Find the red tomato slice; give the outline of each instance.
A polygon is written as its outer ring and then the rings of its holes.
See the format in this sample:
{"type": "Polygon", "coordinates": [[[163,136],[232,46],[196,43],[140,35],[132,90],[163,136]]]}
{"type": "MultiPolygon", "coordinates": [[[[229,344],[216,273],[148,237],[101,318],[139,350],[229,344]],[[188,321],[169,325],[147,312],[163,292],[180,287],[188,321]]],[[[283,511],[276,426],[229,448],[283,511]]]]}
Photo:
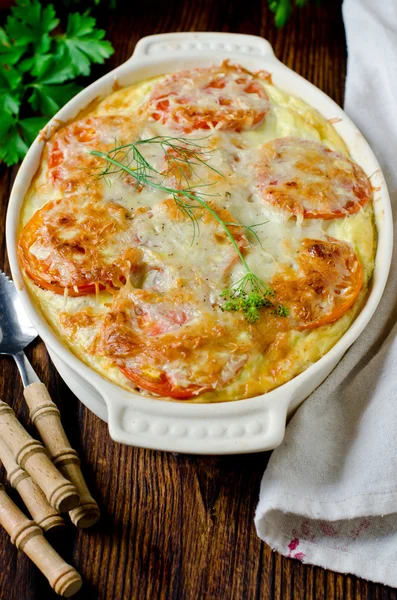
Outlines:
{"type": "Polygon", "coordinates": [[[286,137],[270,141],[259,147],[259,159],[255,166],[257,180],[255,186],[265,203],[276,206],[288,215],[294,215],[298,218],[315,218],[330,219],[343,217],[356,212],[369,201],[372,194],[371,183],[361,168],[341,153],[332,151],[320,143],[293,137],[286,137]]]}
{"type": "Polygon", "coordinates": [[[191,319],[189,315],[189,311],[185,310],[183,306],[172,308],[165,297],[163,302],[159,302],[159,298],[157,292],[147,291],[145,290],[142,294],[143,303],[135,305],[135,315],[136,321],[142,335],[152,337],[154,337],[177,330],[191,319]]]}
{"type": "Polygon", "coordinates": [[[165,294],[149,290],[135,289],[127,286],[115,296],[113,308],[107,315],[102,327],[95,347],[97,354],[107,356],[126,376],[142,388],[162,396],[186,399],[225,385],[234,379],[247,362],[252,347],[249,342],[236,339],[235,323],[232,318],[226,325],[217,322],[217,318],[211,308],[204,309],[193,293],[185,289],[173,289],[165,294]]]}
{"type": "Polygon", "coordinates": [[[64,193],[72,194],[81,191],[94,195],[98,195],[102,183],[95,178],[104,168],[104,161],[90,154],[91,149],[107,152],[117,146],[136,140],[138,136],[138,129],[134,121],[126,116],[108,116],[90,117],[70,124],[60,129],[48,143],[48,167],[50,180],[53,186],[64,193]]]}
{"type": "Polygon", "coordinates": [[[273,279],[272,284],[277,302],[288,307],[290,311],[290,316],[285,322],[292,328],[300,330],[315,328],[335,322],[347,312],[354,304],[362,288],[363,272],[359,258],[350,244],[329,237],[326,241],[309,239],[303,239],[297,261],[300,268],[298,275],[290,271],[277,276],[273,279]]]}
{"type": "Polygon", "coordinates": [[[181,71],[168,76],[154,87],[151,96],[145,109],[154,120],[163,123],[172,128],[188,132],[201,129],[209,130],[214,128],[238,131],[255,127],[262,122],[269,110],[269,100],[265,89],[256,76],[239,66],[230,65],[226,61],[219,67],[205,68],[188,71],[181,71]]]}
{"type": "Polygon", "coordinates": [[[127,231],[130,225],[126,209],[116,204],[97,201],[85,201],[78,196],[70,196],[64,199],[49,203],[37,211],[21,232],[19,240],[19,254],[22,265],[28,275],[41,287],[63,295],[66,289],[69,295],[76,296],[91,294],[109,285],[119,287],[139,260],[140,252],[129,247],[127,231]]]}
{"type": "Polygon", "coordinates": [[[128,368],[119,366],[120,371],[129,379],[135,383],[140,387],[151,392],[163,397],[170,397],[175,399],[184,400],[192,398],[212,388],[208,387],[193,385],[185,387],[174,386],[167,376],[164,372],[160,373],[157,377],[149,377],[128,368]]]}

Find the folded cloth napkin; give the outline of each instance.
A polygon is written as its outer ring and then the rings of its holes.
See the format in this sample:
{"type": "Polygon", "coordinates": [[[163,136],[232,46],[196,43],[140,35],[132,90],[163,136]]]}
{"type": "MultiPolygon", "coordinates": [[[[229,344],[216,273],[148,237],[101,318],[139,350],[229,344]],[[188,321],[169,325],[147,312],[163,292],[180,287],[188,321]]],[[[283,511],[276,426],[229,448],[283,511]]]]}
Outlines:
{"type": "MultiPolygon", "coordinates": [[[[273,452],[262,481],[255,521],[258,535],[274,549],[285,555],[336,571],[352,573],[367,579],[397,587],[397,280],[397,252],[395,252],[389,281],[382,301],[369,325],[321,387],[313,393],[297,412],[288,426],[283,444],[273,452]]],[[[378,158],[386,176],[395,216],[397,209],[397,2],[393,0],[345,0],[343,8],[348,50],[348,65],[345,110],[366,137],[378,158]]]]}

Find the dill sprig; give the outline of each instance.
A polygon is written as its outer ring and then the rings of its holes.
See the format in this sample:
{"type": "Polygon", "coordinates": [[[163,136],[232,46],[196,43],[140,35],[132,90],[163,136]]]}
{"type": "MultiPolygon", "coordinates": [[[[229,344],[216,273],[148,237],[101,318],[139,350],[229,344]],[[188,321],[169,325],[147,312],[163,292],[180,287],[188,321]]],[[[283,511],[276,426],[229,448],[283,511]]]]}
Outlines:
{"type": "Polygon", "coordinates": [[[188,139],[181,137],[180,138],[167,136],[158,136],[137,141],[136,145],[148,144],[157,145],[162,149],[168,167],[164,174],[166,178],[169,173],[176,169],[179,175],[179,183],[185,182],[189,188],[189,180],[188,173],[198,176],[194,167],[203,166],[209,169],[221,177],[224,177],[219,171],[209,164],[207,156],[211,154],[214,150],[204,149],[197,143],[207,138],[188,139]]]}
{"type": "MultiPolygon", "coordinates": [[[[207,210],[220,225],[224,230],[231,243],[232,243],[241,261],[248,272],[251,271],[233,236],[225,222],[207,202],[202,197],[202,192],[199,194],[190,187],[179,189],[173,188],[157,183],[153,180],[151,175],[147,176],[145,173],[146,166],[133,169],[110,156],[110,153],[106,153],[99,151],[91,151],[90,153],[105,160],[109,163],[117,167],[136,179],[137,185],[145,185],[162,191],[172,196],[177,206],[195,222],[197,221],[197,217],[194,212],[196,208],[203,208],[207,210]]],[[[158,172],[149,165],[151,171],[158,172]]],[[[110,174],[107,170],[106,174],[110,174]]]]}
{"type": "MultiPolygon", "coordinates": [[[[215,150],[204,149],[197,143],[206,138],[199,138],[192,140],[167,136],[155,136],[155,137],[139,140],[135,142],[113,147],[107,154],[110,158],[118,157],[118,162],[122,162],[124,166],[130,167],[133,164],[138,179],[156,176],[162,176],[165,180],[171,171],[177,171],[180,186],[184,180],[187,187],[189,187],[189,179],[187,175],[186,170],[197,177],[195,167],[204,166],[221,177],[223,177],[222,173],[209,164],[207,156],[215,150]],[[157,171],[145,158],[139,150],[139,146],[147,146],[150,145],[156,145],[160,147],[163,152],[167,168],[164,172],[157,171]]],[[[110,170],[109,165],[106,170],[100,173],[99,177],[121,173],[126,169],[120,168],[110,170]]],[[[98,155],[94,150],[91,154],[98,155]]]]}
{"type": "Polygon", "coordinates": [[[248,323],[254,324],[259,318],[259,312],[262,307],[269,308],[275,308],[273,312],[274,316],[287,317],[290,309],[280,304],[276,307],[270,298],[274,298],[275,292],[271,287],[265,286],[261,280],[251,271],[229,288],[225,290],[221,293],[221,297],[225,299],[225,303],[219,307],[223,311],[242,311],[248,323]]]}
{"type": "Polygon", "coordinates": [[[287,317],[289,314],[289,309],[286,307],[280,304],[279,304],[275,310],[274,313],[276,316],[287,317]]]}
{"type": "Polygon", "coordinates": [[[259,310],[263,307],[272,307],[274,306],[269,297],[274,297],[274,292],[272,288],[265,286],[261,280],[251,271],[250,271],[242,278],[232,286],[221,293],[221,297],[225,300],[224,304],[219,307],[223,311],[241,311],[249,323],[255,323],[259,318],[259,310]]]}
{"type": "MultiPolygon", "coordinates": [[[[210,165],[205,157],[206,153],[199,148],[194,142],[183,138],[174,138],[163,136],[153,138],[115,147],[107,153],[99,151],[90,151],[91,154],[106,161],[107,167],[100,173],[99,177],[125,172],[135,179],[137,187],[146,186],[163,191],[171,196],[180,210],[192,220],[193,226],[193,236],[195,236],[198,228],[198,218],[195,212],[198,208],[202,208],[209,212],[222,228],[235,250],[246,272],[243,278],[229,288],[222,291],[220,295],[226,302],[219,307],[223,311],[242,311],[248,323],[255,323],[259,318],[259,308],[274,306],[268,297],[274,296],[274,291],[263,283],[259,277],[253,273],[231,232],[229,226],[243,226],[254,235],[260,243],[254,227],[264,224],[244,226],[239,223],[226,223],[203,197],[209,195],[191,188],[185,172],[180,177],[186,181],[186,186],[179,189],[164,185],[164,179],[159,183],[159,178],[165,174],[156,170],[145,158],[139,150],[139,146],[146,144],[159,144],[166,156],[171,148],[179,162],[189,167],[197,165],[204,165],[221,176],[223,175],[210,165]]],[[[284,307],[279,307],[276,312],[281,316],[287,316],[289,310],[284,307]]]]}
{"type": "Polygon", "coordinates": [[[251,233],[255,238],[263,251],[266,251],[263,247],[262,243],[255,229],[256,228],[266,224],[269,223],[269,219],[265,221],[257,224],[247,225],[242,223],[236,222],[235,223],[231,222],[226,222],[227,227],[228,226],[238,226],[242,227],[247,231],[251,233]]]}

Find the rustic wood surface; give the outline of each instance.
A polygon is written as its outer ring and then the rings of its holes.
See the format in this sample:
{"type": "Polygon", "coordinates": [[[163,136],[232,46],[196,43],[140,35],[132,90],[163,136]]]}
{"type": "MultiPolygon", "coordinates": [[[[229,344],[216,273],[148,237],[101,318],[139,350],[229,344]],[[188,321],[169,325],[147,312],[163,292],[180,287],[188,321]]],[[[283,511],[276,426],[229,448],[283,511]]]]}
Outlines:
{"type": "MultiPolygon", "coordinates": [[[[397,591],[348,576],[327,572],[275,554],[256,537],[253,521],[262,473],[269,458],[268,454],[222,457],[190,457],[125,447],[112,442],[105,424],[86,409],[67,388],[52,366],[42,343],[35,343],[28,351],[29,357],[59,406],[68,437],[81,456],[85,476],[102,510],[102,520],[93,530],[79,531],[70,526],[52,542],[65,559],[80,571],[85,583],[76,600],[281,600],[376,600],[397,599],[397,591]]],[[[346,47],[339,0],[324,0],[318,9],[314,2],[294,15],[282,31],[276,31],[265,0],[196,0],[192,2],[148,0],[123,4],[118,0],[118,12],[105,14],[100,17],[117,51],[106,66],[95,69],[93,79],[118,65],[130,56],[138,39],[145,35],[176,30],[241,32],[263,36],[271,42],[279,58],[342,104],[346,65],[346,47]]],[[[56,598],[44,578],[25,556],[13,547],[5,533],[0,531],[0,600],[43,600],[56,598]]],[[[27,410],[22,399],[22,386],[12,360],[3,357],[0,361],[0,396],[13,406],[23,423],[27,423],[27,410]]],[[[9,192],[15,172],[1,168],[0,173],[1,220],[0,225],[0,267],[8,270],[4,237],[4,221],[9,192]]],[[[16,491],[6,487],[12,498],[17,499],[16,491]]]]}

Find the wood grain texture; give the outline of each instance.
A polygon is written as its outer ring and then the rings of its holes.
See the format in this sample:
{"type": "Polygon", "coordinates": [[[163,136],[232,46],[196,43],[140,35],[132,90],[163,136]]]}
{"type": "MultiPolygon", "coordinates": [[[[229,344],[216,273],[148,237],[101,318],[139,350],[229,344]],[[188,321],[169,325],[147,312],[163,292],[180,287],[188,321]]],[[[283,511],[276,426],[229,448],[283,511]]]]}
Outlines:
{"type": "MultiPolygon", "coordinates": [[[[231,457],[191,457],[123,447],[111,441],[106,426],[83,406],[66,387],[51,365],[43,345],[37,342],[28,352],[29,358],[60,408],[65,429],[72,445],[79,452],[84,473],[91,491],[100,504],[102,519],[93,529],[83,532],[69,527],[61,540],[54,542],[63,557],[77,568],[86,583],[75,599],[92,600],[397,600],[397,591],[348,576],[327,572],[275,554],[256,537],[253,521],[261,477],[268,459],[268,454],[231,457]]],[[[117,51],[105,67],[94,68],[93,79],[130,57],[137,40],[144,35],[170,31],[229,31],[260,35],[270,40],[279,58],[342,104],[346,64],[345,41],[339,0],[323,0],[319,9],[314,3],[296,13],[280,33],[275,28],[265,0],[196,0],[192,2],[150,0],[123,3],[118,0],[118,13],[102,13],[101,19],[117,51]]],[[[49,600],[55,597],[45,580],[23,555],[14,549],[4,532],[0,532],[0,600],[49,600]]],[[[10,402],[23,422],[27,424],[27,410],[22,399],[22,388],[12,361],[0,359],[0,396],[10,402]]],[[[4,216],[14,172],[2,169],[1,174],[0,266],[8,269],[4,239],[4,216]]],[[[18,502],[16,495],[8,486],[8,492],[18,502]]]]}

